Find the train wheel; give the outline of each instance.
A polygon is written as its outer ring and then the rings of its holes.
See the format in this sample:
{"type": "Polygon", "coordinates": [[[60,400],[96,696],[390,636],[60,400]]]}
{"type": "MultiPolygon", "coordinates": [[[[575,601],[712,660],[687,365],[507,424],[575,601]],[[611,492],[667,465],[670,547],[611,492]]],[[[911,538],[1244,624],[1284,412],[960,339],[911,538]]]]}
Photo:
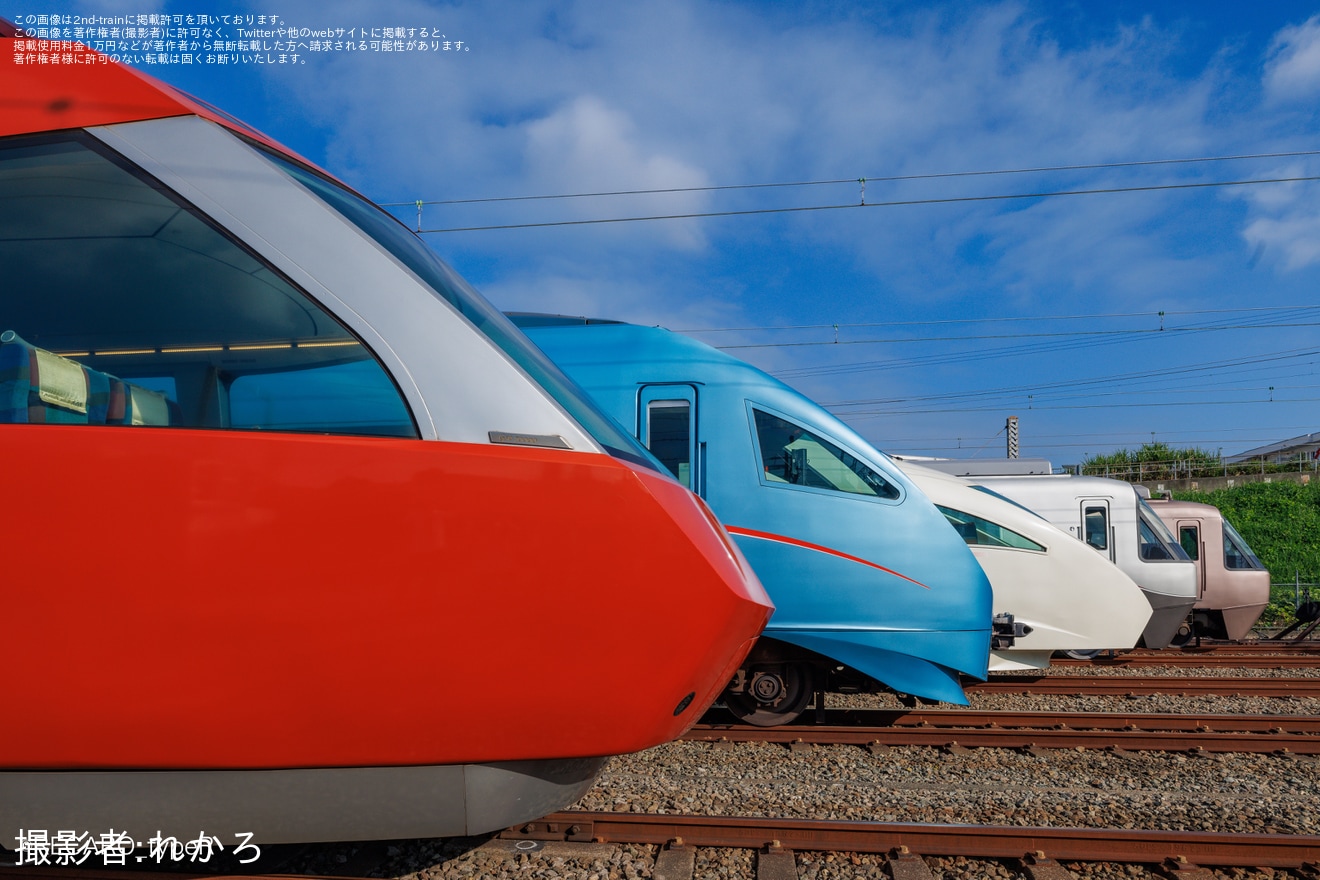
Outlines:
{"type": "Polygon", "coordinates": [[[1086,660],[1093,659],[1100,655],[1103,649],[1073,649],[1062,652],[1069,658],[1080,660],[1086,660]]]}
{"type": "Polygon", "coordinates": [[[744,693],[725,692],[724,699],[729,711],[742,722],[758,726],[769,727],[791,723],[801,715],[813,697],[811,668],[798,662],[751,670],[751,679],[744,693]]]}
{"type": "Polygon", "coordinates": [[[1181,648],[1191,643],[1197,635],[1192,625],[1188,623],[1184,623],[1179,628],[1170,641],[1169,646],[1176,648],[1181,648]]]}

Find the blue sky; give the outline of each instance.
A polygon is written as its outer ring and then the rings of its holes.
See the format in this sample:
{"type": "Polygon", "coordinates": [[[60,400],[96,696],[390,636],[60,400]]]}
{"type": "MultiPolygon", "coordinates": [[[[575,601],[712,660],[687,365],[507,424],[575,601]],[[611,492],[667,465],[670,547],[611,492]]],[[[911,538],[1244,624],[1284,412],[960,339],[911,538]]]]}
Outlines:
{"type": "MultiPolygon", "coordinates": [[[[274,136],[415,223],[414,202],[667,189],[681,192],[424,206],[423,230],[685,214],[761,213],[424,234],[424,239],[501,308],[615,317],[687,331],[765,368],[834,410],[883,450],[918,454],[1003,456],[1005,418],[1019,416],[1021,453],[1064,463],[1153,440],[1232,453],[1320,428],[1320,189],[1314,180],[1224,187],[1186,185],[1320,176],[1320,155],[1135,165],[1130,163],[1320,151],[1320,4],[987,2],[981,3],[552,2],[435,4],[413,0],[191,3],[70,3],[74,13],[268,14],[305,28],[429,28],[465,45],[463,52],[301,52],[300,64],[154,65],[148,69],[274,136]],[[1027,193],[1156,188],[1071,196],[999,198],[1027,193]],[[947,176],[953,173],[1111,165],[1011,174],[947,176]]],[[[6,18],[48,10],[9,7],[6,18]]]]}

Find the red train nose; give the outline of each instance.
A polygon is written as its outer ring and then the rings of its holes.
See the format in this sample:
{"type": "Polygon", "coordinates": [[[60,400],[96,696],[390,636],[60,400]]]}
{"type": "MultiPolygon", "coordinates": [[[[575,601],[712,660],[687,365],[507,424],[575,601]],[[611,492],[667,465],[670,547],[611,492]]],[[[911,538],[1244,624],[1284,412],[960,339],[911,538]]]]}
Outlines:
{"type": "Polygon", "coordinates": [[[13,487],[33,524],[66,522],[80,472],[134,474],[115,491],[114,518],[131,531],[95,529],[113,546],[134,551],[112,566],[104,553],[63,554],[58,578],[48,577],[49,560],[61,557],[62,530],[34,528],[11,570],[18,583],[43,584],[13,595],[15,619],[59,622],[57,641],[45,626],[25,626],[6,642],[5,663],[16,674],[45,681],[25,722],[7,734],[0,761],[11,767],[312,767],[451,763],[615,754],[645,748],[678,735],[710,703],[772,611],[762,589],[686,489],[603,455],[397,440],[26,425],[5,428],[5,447],[12,456],[81,462],[78,471],[24,470],[13,487]],[[90,671],[119,688],[82,688],[90,671]]]}

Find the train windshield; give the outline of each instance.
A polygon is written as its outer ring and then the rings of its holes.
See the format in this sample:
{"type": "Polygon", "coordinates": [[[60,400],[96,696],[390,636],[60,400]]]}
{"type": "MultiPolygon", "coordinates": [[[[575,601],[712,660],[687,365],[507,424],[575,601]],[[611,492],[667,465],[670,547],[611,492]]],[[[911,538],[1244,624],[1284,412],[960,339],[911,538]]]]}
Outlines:
{"type": "Polygon", "coordinates": [[[937,505],[937,509],[943,514],[968,545],[977,546],[1004,547],[1044,552],[1044,546],[1012,530],[975,515],[943,506],[937,505]]]}
{"type": "Polygon", "coordinates": [[[611,455],[657,470],[663,470],[650,453],[633,437],[604,412],[514,326],[512,322],[483,297],[410,230],[374,204],[338,184],[280,154],[254,143],[266,156],[406,266],[439,297],[445,300],[531,377],[611,455]]]}
{"type": "Polygon", "coordinates": [[[900,490],[869,466],[841,448],[798,425],[754,408],[757,438],[760,445],[764,478],[772,484],[788,484],[887,499],[898,499],[900,490]]]}
{"type": "Polygon", "coordinates": [[[1136,496],[1138,519],[1139,554],[1142,561],[1192,561],[1160,518],[1140,496],[1136,496]]]}
{"type": "Polygon", "coordinates": [[[1229,522],[1226,518],[1223,522],[1223,530],[1225,561],[1225,568],[1232,570],[1263,570],[1264,566],[1245,541],[1229,522]]]}
{"type": "Polygon", "coordinates": [[[360,340],[280,274],[136,167],[81,134],[10,138],[0,145],[0,254],[7,280],[0,290],[0,421],[305,432],[397,437],[417,437],[411,413],[390,376],[360,340]]]}

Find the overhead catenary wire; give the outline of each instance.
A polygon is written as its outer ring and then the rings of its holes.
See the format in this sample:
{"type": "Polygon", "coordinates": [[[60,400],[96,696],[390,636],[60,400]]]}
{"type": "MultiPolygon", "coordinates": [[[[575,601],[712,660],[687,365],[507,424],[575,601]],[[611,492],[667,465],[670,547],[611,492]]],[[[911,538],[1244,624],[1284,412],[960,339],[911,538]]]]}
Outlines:
{"type": "MultiPolygon", "coordinates": [[[[1304,387],[1313,388],[1320,386],[1283,384],[1287,382],[1315,378],[1315,372],[1283,374],[1271,373],[1266,377],[1247,377],[1234,374],[1235,378],[1225,379],[1217,372],[1209,375],[1204,382],[1170,387],[1158,377],[1128,381],[1124,390],[1107,391],[1089,390],[1091,386],[1113,384],[1094,381],[1078,383],[1076,390],[1064,385],[1056,385],[1043,389],[1024,386],[1014,389],[997,389],[940,395],[926,395],[820,404],[842,415],[848,411],[865,407],[930,405],[935,404],[950,406],[997,401],[1006,406],[1014,406],[1028,399],[1036,403],[1085,398],[1096,398],[1125,395],[1178,394],[1219,394],[1273,387],[1280,390],[1304,387]]],[[[1262,367],[1240,372],[1262,372],[1273,367],[1262,367]]]]}
{"type": "MultiPolygon", "coordinates": [[[[1246,394],[1251,393],[1253,397],[1235,402],[1295,402],[1295,398],[1280,398],[1276,401],[1271,399],[1271,395],[1291,391],[1320,389],[1320,385],[1288,385],[1256,386],[1236,388],[1182,388],[1110,391],[1081,394],[1065,394],[1047,397],[1033,394],[1028,405],[1022,408],[1034,411],[1063,407],[1066,401],[1161,395],[1205,395],[1212,394],[1224,396],[1228,393],[1246,394]]],[[[1005,405],[1001,403],[991,407],[982,406],[942,407],[937,411],[942,413],[991,411],[1003,409],[1005,405]]],[[[884,411],[888,414],[904,414],[912,412],[929,413],[933,410],[902,408],[896,405],[878,404],[887,407],[884,411]]],[[[846,415],[875,412],[874,408],[849,410],[846,415]]],[[[825,406],[842,418],[845,414],[830,406],[825,406]]],[[[1195,405],[1197,400],[1182,401],[1181,405],[1195,405]]],[[[1213,405],[1234,401],[1212,400],[1213,405]]],[[[1018,394],[1017,402],[1023,402],[1023,396],[1018,394]]],[[[1135,405],[1118,402],[1115,406],[1135,405]]]]}
{"type": "MultiPolygon", "coordinates": [[[[1049,448],[1057,450],[1067,449],[1093,451],[1102,454],[1101,449],[1110,448],[1115,450],[1140,448],[1144,442],[1149,442],[1149,432],[1137,432],[1132,438],[1103,443],[1069,442],[1053,442],[1048,444],[1049,448]]],[[[971,446],[939,445],[928,443],[913,448],[920,448],[924,454],[939,452],[965,452],[971,450],[971,446]]],[[[1265,445],[1274,441],[1274,436],[1260,435],[1256,440],[1213,440],[1207,442],[1220,447],[1226,443],[1253,443],[1257,445],[1265,445]]],[[[1199,441],[1172,438],[1159,441],[1176,448],[1185,448],[1199,441]]],[[[893,450],[896,455],[903,456],[908,455],[903,444],[910,441],[895,441],[885,444],[887,450],[893,450]]],[[[949,438],[939,438],[934,444],[949,444],[949,438]]],[[[1039,456],[1023,455],[1025,459],[1039,456]]],[[[969,457],[960,455],[956,458],[969,457]]],[[[980,438],[969,438],[974,441],[980,438]]],[[[920,464],[919,460],[914,462],[920,464]]]]}
{"type": "Polygon", "coordinates": [[[1320,180],[1320,176],[1289,177],[1197,182],[1034,192],[862,202],[824,205],[695,212],[624,217],[550,221],[425,229],[417,228],[417,234],[433,234],[594,225],[621,223],[799,213],[838,210],[988,202],[1093,195],[1220,188],[1286,183],[1311,182],[1320,180]]]}
{"type": "MultiPolygon", "coordinates": [[[[1138,389],[1126,391],[1084,392],[1085,388],[1098,385],[1113,386],[1119,383],[1145,384],[1156,381],[1167,382],[1173,377],[1197,374],[1212,376],[1223,371],[1253,366],[1258,373],[1307,358],[1313,363],[1320,354],[1320,349],[1309,347],[1252,356],[1193,364],[1185,364],[1118,374],[1039,383],[1008,388],[947,392],[943,394],[866,399],[826,402],[822,405],[844,418],[902,414],[960,413],[994,411],[1010,405],[1040,411],[1067,408],[1056,402],[1082,397],[1093,398],[1156,393],[1138,389]],[[985,404],[999,400],[998,405],[971,405],[979,402],[985,404]],[[1066,393],[1072,391],[1084,391],[1080,394],[1066,393]]],[[[1251,391],[1261,395],[1273,390],[1317,387],[1309,385],[1283,385],[1278,381],[1283,378],[1310,378],[1316,374],[1313,369],[1306,373],[1274,374],[1274,386],[1264,386],[1270,379],[1241,377],[1237,382],[1256,382],[1248,388],[1234,388],[1221,382],[1215,387],[1220,393],[1251,391]]],[[[1200,388],[1167,387],[1158,392],[1169,395],[1205,393],[1200,388]]],[[[1301,401],[1279,399],[1280,403],[1301,401]]],[[[1134,404],[1114,403],[1114,407],[1134,404]]],[[[1192,405],[1190,401],[1177,405],[1192,405]]]]}
{"type": "MultiPolygon", "coordinates": [[[[918,397],[898,397],[830,402],[822,404],[842,418],[859,421],[888,416],[1003,412],[1005,407],[1038,412],[1099,409],[1216,407],[1244,405],[1307,403],[1313,398],[1275,398],[1275,394],[1314,388],[1307,384],[1281,384],[1282,374],[1273,374],[1271,379],[1256,378],[1250,387],[1234,387],[1220,383],[1216,388],[1222,399],[1214,401],[1168,399],[1208,393],[1202,390],[1182,387],[1164,388],[1156,392],[1141,390],[1070,394],[1087,386],[1166,381],[1173,377],[1198,373],[1207,376],[1229,370],[1239,370],[1239,378],[1231,385],[1241,385],[1252,380],[1240,375],[1240,367],[1252,366],[1259,372],[1308,358],[1312,364],[1320,355],[1320,349],[1308,347],[1253,356],[1135,371],[1116,375],[1081,378],[1013,388],[965,391],[918,397]],[[1113,400],[1125,396],[1148,396],[1154,392],[1165,396],[1159,403],[1113,400]],[[1111,398],[1104,403],[1070,404],[1065,401],[1096,398],[1111,398]]],[[[1314,378],[1314,368],[1308,371],[1291,373],[1296,378],[1314,378]]]]}
{"type": "MultiPolygon", "coordinates": [[[[1194,429],[1157,431],[1158,441],[1176,449],[1208,449],[1231,446],[1258,446],[1274,442],[1281,436],[1292,436],[1313,431],[1315,425],[1267,424],[1256,423],[1248,426],[1214,428],[1212,433],[1194,429]]],[[[1032,444],[1057,450],[1069,449],[1092,451],[1105,448],[1139,448],[1150,442],[1151,432],[1142,430],[1122,430],[1099,433],[1071,432],[1066,434],[1032,433],[1032,444]]],[[[945,435],[934,437],[888,437],[880,446],[892,450],[922,449],[925,453],[964,453],[978,444],[996,438],[964,434],[960,436],[945,435]]]]}
{"type": "Polygon", "coordinates": [[[688,334],[735,332],[752,332],[876,327],[931,326],[949,324],[968,324],[1115,319],[1120,318],[1145,318],[1262,312],[1315,311],[1320,309],[1320,305],[1297,305],[1293,306],[1267,306],[1207,309],[1173,310],[1065,315],[1041,315],[995,316],[964,318],[942,318],[902,321],[840,322],[802,325],[775,325],[723,328],[671,328],[676,332],[688,334]]]}
{"type": "MultiPolygon", "coordinates": [[[[1320,397],[1271,400],[1267,399],[1227,401],[1171,401],[1124,403],[1108,402],[1101,404],[1066,404],[1058,405],[1048,404],[1023,408],[1037,411],[1084,410],[1130,408],[1244,406],[1255,405],[1274,406],[1285,404],[1320,402],[1320,397]]],[[[1004,408],[1000,406],[926,409],[885,409],[852,411],[847,414],[847,419],[857,419],[896,415],[969,413],[980,412],[1002,412],[1004,408]]]]}
{"type": "Polygon", "coordinates": [[[882,344],[1002,340],[1000,339],[1025,339],[1131,336],[1145,336],[1162,334],[1175,335],[1233,330],[1273,329],[1278,328],[1290,329],[1304,327],[1320,326],[1320,321],[1314,322],[1296,322],[1273,324],[1252,324],[1129,329],[999,334],[985,334],[938,337],[895,337],[855,340],[825,340],[790,342],[750,343],[716,346],[722,350],[832,346],[882,344]]]}
{"type": "MultiPolygon", "coordinates": [[[[1120,345],[1145,339],[1161,338],[1158,333],[1124,336],[1112,336],[1105,338],[1065,337],[1046,343],[1030,343],[993,347],[981,347],[960,351],[874,361],[868,361],[769,371],[781,379],[792,379],[860,372],[889,371],[936,365],[947,365],[981,360],[987,357],[1004,358],[1043,354],[1089,347],[1120,345]]],[[[1243,329],[1289,329],[1302,323],[1248,324],[1243,329]]],[[[937,339],[943,343],[950,339],[937,339]]]]}
{"type": "Polygon", "coordinates": [[[975,362],[980,363],[990,358],[1014,358],[1084,349],[1091,350],[1101,347],[1123,345],[1157,338],[1147,336],[1143,337],[1114,337],[1097,340],[1086,339],[1062,340],[1043,345],[1026,344],[991,348],[979,348],[961,352],[933,354],[882,361],[874,361],[861,365],[827,366],[777,370],[768,370],[773,375],[784,380],[862,372],[883,372],[975,362]]]}
{"type": "MultiPolygon", "coordinates": [[[[1250,439],[1230,438],[1222,436],[1228,434],[1250,434],[1274,438],[1281,433],[1294,432],[1309,433],[1314,429],[1314,425],[1282,425],[1268,426],[1253,425],[1242,427],[1222,427],[1214,429],[1216,434],[1207,437],[1199,434],[1189,434],[1179,439],[1179,443],[1228,443],[1251,442],[1250,439]]],[[[1032,438],[1036,441],[1077,441],[1077,445],[1088,445],[1092,446],[1130,442],[1135,432],[1149,437],[1149,432],[1136,432],[1130,430],[1098,433],[1074,432],[1063,434],[1033,433],[1032,438]]],[[[891,438],[886,442],[891,445],[898,443],[918,444],[946,442],[951,438],[947,435],[934,437],[913,437],[891,438]]],[[[980,440],[980,437],[964,437],[960,439],[980,440]]],[[[1175,432],[1156,432],[1165,436],[1175,432]]],[[[1048,445],[1070,445],[1067,443],[1052,443],[1048,445]]]]}
{"type": "MultiPolygon", "coordinates": [[[[893,398],[876,398],[840,401],[822,402],[823,406],[838,409],[850,407],[884,405],[908,402],[949,402],[979,398],[1020,396],[1028,393],[1040,394],[1058,390],[1076,390],[1097,385],[1113,385],[1118,382],[1137,384],[1157,381],[1166,382],[1173,377],[1199,373],[1212,376],[1221,371],[1234,370],[1236,375],[1278,368],[1280,361],[1320,356],[1320,349],[1303,349],[1293,353],[1279,353],[1237,359],[1146,370],[1114,375],[1056,381],[1002,388],[947,392],[939,394],[893,398]],[[1254,370],[1242,370],[1249,365],[1256,365],[1254,370]]],[[[1218,380],[1213,387],[1220,388],[1225,386],[1218,380]]],[[[1309,373],[1292,375],[1314,375],[1309,373]]]]}
{"type": "Polygon", "coordinates": [[[418,199],[405,202],[383,202],[381,207],[412,207],[510,202],[558,200],[626,196],[672,194],[824,186],[858,183],[904,182],[972,177],[1031,174],[1089,170],[1109,170],[1126,168],[1285,158],[1296,158],[1320,155],[1320,150],[1308,150],[1201,157],[1192,157],[1100,163],[1089,163],[1009,169],[997,169],[897,175],[878,175],[847,178],[747,184],[734,184],[531,195],[431,200],[418,199]]]}
{"type": "MultiPolygon", "coordinates": [[[[841,209],[852,207],[895,207],[905,205],[933,205],[963,202],[986,202],[1016,199],[1041,199],[1077,195],[1147,192],[1310,182],[1320,180],[1320,176],[1280,177],[1235,180],[1173,182],[1153,185],[1060,189],[1039,192],[987,194],[830,205],[769,206],[742,210],[691,212],[629,217],[605,217],[545,222],[456,227],[440,229],[418,229],[424,234],[453,232],[637,222],[651,220],[778,214],[841,209]]],[[[1246,312],[1282,314],[1286,308],[1302,312],[1314,306],[1246,308],[1158,313],[1163,318],[1239,314],[1239,323],[1210,327],[1184,326],[1164,327],[1159,330],[1141,329],[1005,334],[965,334],[958,336],[873,341],[882,342],[960,341],[1019,339],[1037,340],[1017,347],[1022,353],[1069,349],[1082,346],[1121,344],[1131,339],[1149,338],[1152,333],[1178,334],[1288,327],[1313,327],[1315,323],[1298,321],[1249,324],[1241,320],[1246,312]]],[[[1129,168],[1144,165],[1168,165],[1236,159],[1261,159],[1320,155],[1320,151],[1300,151],[1292,153],[1254,154],[1240,156],[1044,167],[1040,168],[878,177],[868,178],[873,183],[944,178],[1089,170],[1107,168],[1129,168]]],[[[425,204],[467,204],[502,201],[512,202],[615,195],[619,196],[744,189],[775,189],[779,184],[744,185],[677,188],[483,199],[459,199],[425,204]]],[[[971,324],[979,321],[1050,320],[1050,316],[1030,316],[1023,318],[963,319],[917,322],[911,324],[971,324]]],[[[782,186],[805,186],[867,183],[867,179],[842,178],[832,181],[794,181],[782,186]]],[[[1036,405],[1041,408],[1101,408],[1097,405],[1084,407],[1060,406],[1060,402],[1078,395],[1065,395],[1048,406],[1043,399],[1036,405]]],[[[964,353],[964,357],[980,359],[989,353],[993,356],[1005,355],[1010,349],[1000,346],[978,354],[964,353]]],[[[722,332],[767,330],[771,328],[711,328],[686,332],[722,332]]],[[[837,324],[822,325],[836,335],[840,327],[847,329],[869,326],[863,323],[837,324]]],[[[962,399],[995,397],[994,390],[968,393],[962,399]]],[[[1082,320],[1089,316],[1054,316],[1054,320],[1082,320]]],[[[837,340],[832,344],[863,344],[869,340],[837,340]]],[[[1183,400],[1170,404],[1176,406],[1195,406],[1195,402],[1183,400]]],[[[901,326],[891,322],[875,322],[872,326],[901,326]]],[[[923,359],[928,363],[939,362],[935,357],[923,359]]],[[[1143,317],[1150,313],[1135,313],[1131,317],[1143,317]]],[[[842,372],[849,368],[827,367],[842,372]]],[[[854,413],[864,419],[865,413],[854,413]]]]}
{"type": "MultiPolygon", "coordinates": [[[[1320,348],[1304,347],[1252,356],[1134,371],[1120,374],[1041,383],[1009,389],[996,389],[953,392],[937,395],[828,402],[822,404],[842,418],[862,421],[884,416],[1002,412],[1004,408],[1042,411],[1083,408],[1063,405],[1062,400],[1077,399],[1075,395],[1059,396],[1061,392],[1090,386],[1153,381],[1167,382],[1173,377],[1197,374],[1209,376],[1250,365],[1261,371],[1320,357],[1320,348]]],[[[1051,345],[1025,345],[991,350],[989,356],[1001,357],[1007,349],[1013,357],[1039,353],[1042,348],[1062,350],[1128,343],[1136,340],[1129,338],[1096,340],[1057,341],[1051,345]]],[[[928,367],[932,362],[947,363],[985,359],[987,352],[979,348],[976,354],[958,357],[934,356],[905,360],[903,364],[910,367],[915,360],[928,367]]],[[[783,372],[804,375],[830,374],[829,368],[783,372]]],[[[1186,389],[1164,388],[1165,395],[1177,395],[1186,389]]],[[[1181,401],[1177,405],[1184,408],[1197,402],[1181,401]]],[[[1284,377],[1274,374],[1275,385],[1284,377]]],[[[1257,385],[1267,381],[1256,377],[1257,385]]]]}

